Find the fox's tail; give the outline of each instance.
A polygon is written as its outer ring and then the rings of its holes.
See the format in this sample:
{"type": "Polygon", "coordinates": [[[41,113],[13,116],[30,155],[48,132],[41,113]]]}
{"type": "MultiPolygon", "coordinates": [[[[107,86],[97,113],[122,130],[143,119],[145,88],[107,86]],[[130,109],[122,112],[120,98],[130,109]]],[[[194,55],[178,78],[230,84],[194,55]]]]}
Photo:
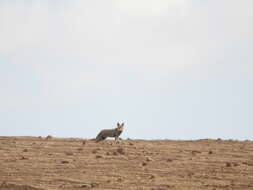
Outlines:
{"type": "Polygon", "coordinates": [[[92,138],[91,140],[90,138],[90,141],[95,142],[96,142],[96,143],[100,141],[100,140],[96,138],[92,138]]]}
{"type": "Polygon", "coordinates": [[[97,139],[101,136],[101,132],[96,136],[96,140],[97,139]]]}
{"type": "Polygon", "coordinates": [[[99,142],[106,139],[106,138],[103,134],[103,132],[100,132],[95,139],[96,142],[99,142]]]}

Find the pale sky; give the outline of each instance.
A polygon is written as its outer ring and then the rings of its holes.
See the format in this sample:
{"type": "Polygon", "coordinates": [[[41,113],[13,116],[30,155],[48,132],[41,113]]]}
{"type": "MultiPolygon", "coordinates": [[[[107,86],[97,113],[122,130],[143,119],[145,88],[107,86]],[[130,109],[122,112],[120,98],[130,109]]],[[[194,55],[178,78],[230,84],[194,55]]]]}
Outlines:
{"type": "Polygon", "coordinates": [[[94,138],[101,129],[116,127],[116,122],[125,122],[125,128],[121,138],[152,139],[200,139],[204,138],[245,139],[253,139],[253,13],[253,0],[247,0],[86,0],[0,0],[0,136],[44,136],[94,138]]]}

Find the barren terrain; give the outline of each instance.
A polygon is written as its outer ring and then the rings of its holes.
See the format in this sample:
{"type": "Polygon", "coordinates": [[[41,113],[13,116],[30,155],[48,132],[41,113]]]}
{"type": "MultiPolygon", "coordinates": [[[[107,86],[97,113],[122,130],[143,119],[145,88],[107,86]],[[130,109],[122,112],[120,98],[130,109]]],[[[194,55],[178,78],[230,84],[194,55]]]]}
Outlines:
{"type": "Polygon", "coordinates": [[[186,190],[201,190],[205,189],[210,190],[229,189],[240,190],[253,190],[253,142],[249,141],[237,141],[209,140],[187,141],[155,140],[151,141],[145,140],[121,140],[117,142],[109,140],[100,143],[96,143],[91,140],[31,137],[0,137],[0,190],[6,189],[17,190],[35,190],[60,189],[65,190],[108,189],[161,190],[165,189],[186,190]]]}

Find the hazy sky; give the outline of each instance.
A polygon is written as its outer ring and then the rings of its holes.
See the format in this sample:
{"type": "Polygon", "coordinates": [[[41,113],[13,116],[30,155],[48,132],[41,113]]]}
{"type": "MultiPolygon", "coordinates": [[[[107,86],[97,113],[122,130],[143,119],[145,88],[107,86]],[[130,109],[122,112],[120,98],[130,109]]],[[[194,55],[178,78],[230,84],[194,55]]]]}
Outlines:
{"type": "Polygon", "coordinates": [[[94,138],[100,129],[116,127],[116,122],[126,122],[122,138],[155,139],[197,139],[202,138],[253,139],[253,19],[253,0],[89,0],[85,1],[79,0],[0,0],[0,136],[17,136],[21,135],[94,138]]]}

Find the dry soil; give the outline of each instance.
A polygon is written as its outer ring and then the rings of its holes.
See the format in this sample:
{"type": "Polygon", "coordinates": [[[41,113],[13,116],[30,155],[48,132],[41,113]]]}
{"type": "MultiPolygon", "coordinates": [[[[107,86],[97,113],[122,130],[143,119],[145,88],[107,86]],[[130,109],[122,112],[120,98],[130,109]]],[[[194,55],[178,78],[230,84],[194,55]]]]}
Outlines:
{"type": "Polygon", "coordinates": [[[0,190],[6,189],[15,190],[49,190],[58,189],[65,190],[106,189],[163,190],[167,189],[176,190],[218,190],[223,189],[228,190],[232,189],[237,190],[253,190],[253,142],[249,141],[215,140],[180,141],[164,140],[123,140],[117,141],[111,140],[107,140],[98,144],[92,140],[54,138],[49,136],[48,138],[34,137],[0,137],[0,190]]]}

